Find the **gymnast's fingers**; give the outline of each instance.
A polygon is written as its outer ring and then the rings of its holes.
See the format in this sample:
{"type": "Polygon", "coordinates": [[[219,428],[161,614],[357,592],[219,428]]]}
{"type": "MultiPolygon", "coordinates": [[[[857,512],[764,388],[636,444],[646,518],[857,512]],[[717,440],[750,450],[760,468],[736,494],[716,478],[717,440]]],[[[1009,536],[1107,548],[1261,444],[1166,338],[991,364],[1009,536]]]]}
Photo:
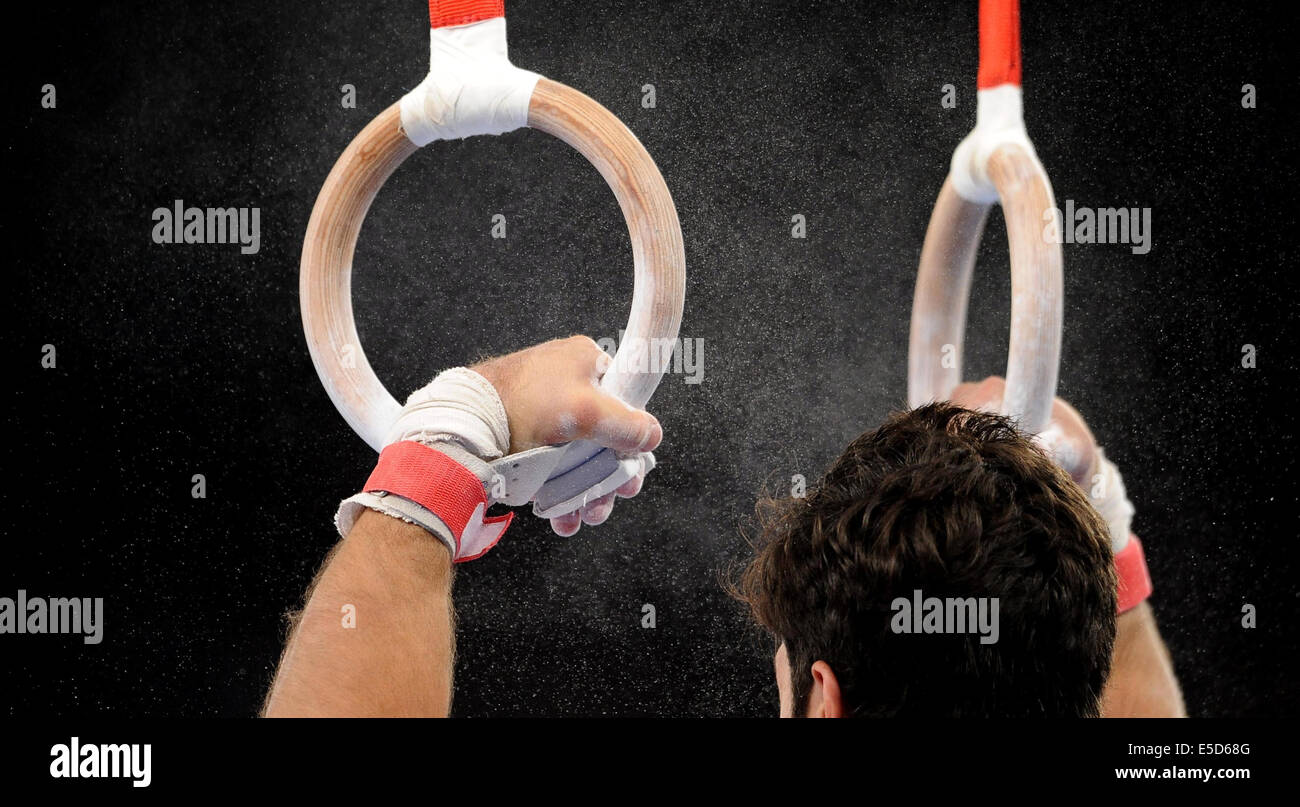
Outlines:
{"type": "Polygon", "coordinates": [[[568,407],[568,417],[565,421],[566,440],[587,439],[618,451],[652,451],[662,440],[663,432],[658,420],[647,412],[633,408],[619,399],[594,387],[579,395],[568,407]]]}
{"type": "Polygon", "coordinates": [[[615,494],[611,493],[593,500],[581,508],[581,521],[586,524],[594,526],[602,523],[608,519],[614,506],[615,494]]]}
{"type": "Polygon", "coordinates": [[[561,537],[568,537],[574,535],[579,531],[581,524],[581,517],[578,511],[563,515],[551,519],[551,525],[554,532],[561,537]]]}
{"type": "Polygon", "coordinates": [[[615,492],[619,497],[626,498],[630,498],[634,497],[641,491],[644,481],[644,474],[639,474],[629,480],[619,487],[615,492]]]}

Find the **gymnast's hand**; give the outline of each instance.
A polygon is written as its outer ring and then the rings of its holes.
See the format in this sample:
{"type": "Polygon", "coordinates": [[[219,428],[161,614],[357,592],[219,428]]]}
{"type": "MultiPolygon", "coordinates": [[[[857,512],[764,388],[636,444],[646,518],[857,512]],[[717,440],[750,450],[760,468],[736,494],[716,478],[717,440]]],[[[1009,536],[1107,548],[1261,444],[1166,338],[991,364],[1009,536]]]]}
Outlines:
{"type": "MultiPolygon", "coordinates": [[[[587,439],[618,452],[630,454],[653,451],[662,440],[662,429],[656,418],[604,392],[598,385],[613,360],[587,336],[573,336],[566,339],[555,340],[475,365],[471,369],[488,380],[498,392],[507,414],[511,454],[544,445],[556,445],[578,439],[587,439]]],[[[640,491],[644,477],[644,471],[611,493],[591,501],[579,510],[550,520],[555,533],[565,536],[576,534],[582,523],[597,525],[608,519],[618,495],[629,499],[640,491]]]]}
{"type": "MultiPolygon", "coordinates": [[[[1128,499],[1121,475],[1113,463],[1108,460],[1079,412],[1059,397],[1054,399],[1049,425],[1034,438],[1089,495],[1091,501],[1107,522],[1111,532],[1112,547],[1117,553],[1128,543],[1134,509],[1128,499]]],[[[1005,379],[992,375],[978,383],[963,383],[956,388],[950,397],[951,402],[967,408],[994,412],[999,411],[1005,391],[1005,379]]]]}
{"type": "MultiPolygon", "coordinates": [[[[1098,461],[1098,448],[1092,433],[1079,412],[1058,396],[1053,402],[1049,426],[1036,436],[1036,440],[1070,475],[1076,482],[1087,489],[1095,472],[1098,461]]],[[[959,385],[950,396],[952,403],[971,409],[998,413],[1004,396],[1006,383],[1002,377],[991,376],[978,383],[968,382],[959,385]]]]}

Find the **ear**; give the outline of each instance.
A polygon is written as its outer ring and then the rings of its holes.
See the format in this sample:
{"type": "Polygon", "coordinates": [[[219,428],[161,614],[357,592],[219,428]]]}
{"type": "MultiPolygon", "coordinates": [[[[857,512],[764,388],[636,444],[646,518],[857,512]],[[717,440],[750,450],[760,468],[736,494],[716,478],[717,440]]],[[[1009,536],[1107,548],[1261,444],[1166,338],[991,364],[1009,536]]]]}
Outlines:
{"type": "Polygon", "coordinates": [[[813,664],[811,670],[813,682],[808,702],[808,717],[844,718],[844,709],[840,687],[833,671],[827,663],[819,660],[813,664]]]}

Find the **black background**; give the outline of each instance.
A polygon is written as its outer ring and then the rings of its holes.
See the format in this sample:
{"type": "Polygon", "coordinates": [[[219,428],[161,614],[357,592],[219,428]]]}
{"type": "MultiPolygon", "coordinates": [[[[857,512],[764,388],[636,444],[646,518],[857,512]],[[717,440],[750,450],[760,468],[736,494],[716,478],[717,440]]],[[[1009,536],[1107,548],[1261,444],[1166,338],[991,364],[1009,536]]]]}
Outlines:
{"type": "MultiPolygon", "coordinates": [[[[418,0],[348,3],[42,3],[8,31],[4,168],[12,209],[0,222],[10,283],[4,333],[7,378],[0,595],[106,597],[105,642],[85,647],[76,636],[0,636],[0,708],[11,715],[253,715],[279,658],[285,622],[331,544],[333,508],[365,479],[375,455],[338,417],[315,376],[302,335],[296,292],[301,237],[321,182],[352,136],[427,72],[427,15],[418,0]],[[186,205],[261,207],[262,249],[152,244],[152,209],[186,205]],[[58,369],[39,367],[44,343],[58,347],[58,369]],[[44,83],[57,85],[58,109],[40,108],[44,83]],[[357,86],[357,109],[342,109],[340,85],[357,86]],[[194,473],[207,475],[208,498],[190,497],[194,473]]],[[[657,472],[604,526],[560,539],[525,512],[491,555],[460,569],[456,715],[773,715],[769,645],[721,590],[718,578],[748,554],[741,528],[762,488],[786,489],[793,473],[813,478],[851,438],[904,403],[907,328],[915,269],[926,222],[953,148],[975,122],[976,3],[581,2],[517,0],[508,4],[512,61],[588,93],[625,121],[656,159],[674,195],[685,238],[689,273],[682,336],[705,340],[703,384],[668,376],[650,406],[667,430],[657,472]],[[790,238],[792,214],[808,217],[808,239],[790,238]],[[641,604],[657,606],[658,628],[640,628],[641,604]],[[945,83],[959,88],[956,110],[939,105],[945,83]],[[657,87],[656,109],[639,105],[645,83],[657,87]]],[[[1066,310],[1060,393],[1079,407],[1125,476],[1157,588],[1153,602],[1194,715],[1294,715],[1297,636],[1294,397],[1295,15],[1279,5],[1119,2],[1027,4],[1022,21],[1028,128],[1062,205],[1152,207],[1154,249],[1141,257],[1118,245],[1065,245],[1066,310]],[[1258,86],[1258,109],[1241,108],[1242,84],[1258,86]],[[1258,608],[1258,628],[1240,627],[1242,604],[1258,608]],[[1258,368],[1239,366],[1245,343],[1258,347],[1258,368]]],[[[385,187],[364,225],[353,284],[359,330],[372,364],[399,398],[445,367],[574,332],[616,337],[632,291],[630,246],[613,196],[579,154],[535,131],[423,148],[385,187]],[[509,239],[489,238],[492,214],[507,215],[509,239]]],[[[981,250],[967,339],[967,375],[1001,372],[1006,350],[1010,276],[1000,215],[994,212],[981,250]]]]}

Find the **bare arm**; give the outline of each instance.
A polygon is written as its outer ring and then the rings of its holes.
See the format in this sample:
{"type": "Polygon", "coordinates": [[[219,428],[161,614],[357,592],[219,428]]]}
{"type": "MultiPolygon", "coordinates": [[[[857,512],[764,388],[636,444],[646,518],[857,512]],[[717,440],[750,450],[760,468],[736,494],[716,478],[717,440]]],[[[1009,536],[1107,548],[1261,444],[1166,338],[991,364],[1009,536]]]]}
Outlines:
{"type": "Polygon", "coordinates": [[[447,546],[420,527],[368,510],[331,555],[309,594],[306,606],[292,633],[264,710],[268,717],[352,716],[447,716],[450,707],[454,649],[454,617],[451,596],[453,574],[447,546]]]}
{"type": "Polygon", "coordinates": [[[1161,638],[1149,603],[1144,603],[1120,615],[1117,621],[1117,633],[1112,658],[1112,670],[1102,693],[1102,715],[1106,717],[1186,717],[1186,710],[1169,654],[1161,638]]]}

